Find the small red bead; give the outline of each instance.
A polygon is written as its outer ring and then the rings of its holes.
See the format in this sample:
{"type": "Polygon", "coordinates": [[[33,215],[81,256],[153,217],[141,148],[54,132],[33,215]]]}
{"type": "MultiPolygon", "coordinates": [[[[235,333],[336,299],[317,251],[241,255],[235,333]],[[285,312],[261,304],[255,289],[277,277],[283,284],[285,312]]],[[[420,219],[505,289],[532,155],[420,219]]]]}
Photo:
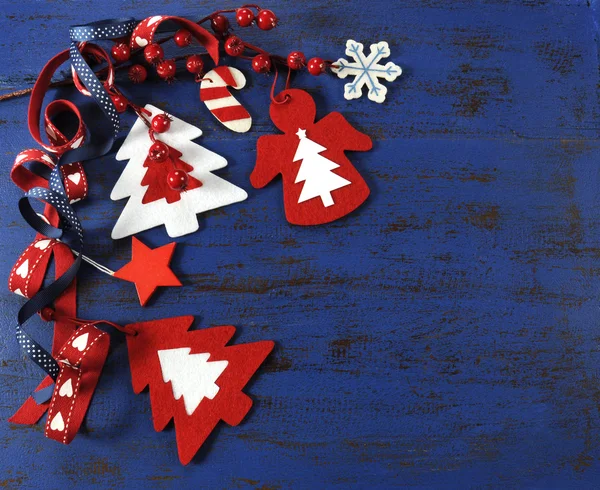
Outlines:
{"type": "Polygon", "coordinates": [[[169,150],[168,146],[164,143],[159,141],[155,141],[151,146],[149,150],[148,157],[152,160],[157,163],[163,163],[168,159],[169,155],[169,150]]]}
{"type": "Polygon", "coordinates": [[[255,56],[252,60],[252,67],[255,72],[260,73],[268,73],[271,68],[271,61],[268,55],[260,54],[255,56]]]}
{"type": "Polygon", "coordinates": [[[167,181],[170,188],[174,190],[183,190],[187,187],[188,181],[188,175],[185,171],[177,169],[172,171],[168,173],[167,177],[167,181]]]}
{"type": "Polygon", "coordinates": [[[157,66],[157,73],[159,77],[165,80],[170,81],[174,78],[176,71],[176,64],[174,60],[165,60],[160,62],[157,66]]]}
{"type": "Polygon", "coordinates": [[[192,36],[191,32],[186,29],[180,29],[175,33],[174,37],[174,41],[177,46],[182,47],[186,47],[190,45],[192,41],[192,36]]]}
{"type": "Polygon", "coordinates": [[[118,43],[113,45],[111,50],[111,54],[114,60],[118,62],[124,62],[129,60],[131,54],[129,45],[124,43],[118,43]]]}
{"type": "Polygon", "coordinates": [[[191,73],[196,75],[202,73],[204,66],[204,64],[201,56],[196,54],[197,55],[192,55],[187,58],[186,65],[187,70],[191,73]]]}
{"type": "Polygon", "coordinates": [[[214,32],[219,33],[226,33],[230,26],[229,20],[225,15],[217,14],[211,18],[211,26],[214,32]]]}
{"type": "Polygon", "coordinates": [[[155,64],[162,60],[164,53],[164,49],[158,44],[154,43],[150,44],[144,48],[144,56],[147,62],[151,64],[155,64]]]}
{"type": "Polygon", "coordinates": [[[325,68],[325,64],[324,60],[318,57],[314,57],[309,60],[307,67],[308,71],[311,75],[318,76],[324,72],[325,68]]]}
{"type": "Polygon", "coordinates": [[[289,67],[294,70],[298,70],[303,68],[306,64],[306,57],[302,52],[298,51],[294,51],[289,54],[287,58],[287,62],[289,67]]]}
{"type": "Polygon", "coordinates": [[[145,81],[147,77],[147,71],[145,67],[138,64],[136,64],[131,66],[128,70],[128,76],[130,80],[134,83],[141,83],[145,81]]]}
{"type": "Polygon", "coordinates": [[[39,313],[40,317],[45,321],[50,322],[48,321],[53,321],[54,319],[55,310],[49,307],[44,307],[39,313]]]}
{"type": "Polygon", "coordinates": [[[236,19],[239,26],[243,27],[247,27],[251,25],[255,17],[253,12],[251,9],[243,7],[236,10],[236,19]]]}
{"type": "Polygon", "coordinates": [[[271,10],[265,9],[259,11],[256,21],[258,26],[262,30],[270,30],[276,27],[278,20],[274,13],[271,10]]]}
{"type": "Polygon", "coordinates": [[[231,36],[225,41],[224,48],[228,55],[236,57],[244,53],[245,47],[243,41],[239,37],[235,36],[231,36]]]}
{"type": "Polygon", "coordinates": [[[168,115],[163,113],[164,114],[158,114],[153,117],[151,122],[152,128],[155,132],[159,133],[163,133],[169,130],[171,121],[168,115]]]}
{"type": "Polygon", "coordinates": [[[127,101],[123,96],[119,95],[113,95],[111,94],[110,96],[114,104],[117,111],[117,112],[122,113],[126,110],[128,105],[127,101]]]}

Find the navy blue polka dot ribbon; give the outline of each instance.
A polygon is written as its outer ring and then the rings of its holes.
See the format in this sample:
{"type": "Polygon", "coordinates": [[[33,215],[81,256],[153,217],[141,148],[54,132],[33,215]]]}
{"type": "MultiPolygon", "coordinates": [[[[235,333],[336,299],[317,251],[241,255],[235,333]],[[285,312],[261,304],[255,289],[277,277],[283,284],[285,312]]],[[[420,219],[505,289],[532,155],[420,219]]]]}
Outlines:
{"type": "MultiPolygon", "coordinates": [[[[131,34],[135,26],[134,19],[114,19],[70,28],[71,41],[70,56],[73,69],[99,108],[109,124],[103,124],[104,128],[109,127],[109,131],[96,131],[89,136],[85,144],[79,148],[72,149],[64,153],[50,175],[48,188],[36,187],[27,192],[19,202],[19,208],[23,217],[33,229],[49,238],[61,240],[77,254],[75,260],[63,275],[36,294],[23,305],[18,314],[18,323],[16,329],[17,340],[23,352],[36,364],[55,380],[59,372],[59,366],[56,360],[28,334],[21,328],[25,322],[60,296],[75,278],[81,264],[81,254],[83,250],[83,232],[80,222],[70,204],[62,180],[60,167],[66,164],[95,158],[106,154],[112,147],[119,128],[119,118],[109,93],[85,60],[80,50],[79,42],[125,37],[131,34]],[[29,199],[36,199],[52,206],[61,218],[58,227],[53,226],[34,210],[29,199]]],[[[32,394],[38,404],[47,401],[52,393],[53,385],[32,394]]]]}

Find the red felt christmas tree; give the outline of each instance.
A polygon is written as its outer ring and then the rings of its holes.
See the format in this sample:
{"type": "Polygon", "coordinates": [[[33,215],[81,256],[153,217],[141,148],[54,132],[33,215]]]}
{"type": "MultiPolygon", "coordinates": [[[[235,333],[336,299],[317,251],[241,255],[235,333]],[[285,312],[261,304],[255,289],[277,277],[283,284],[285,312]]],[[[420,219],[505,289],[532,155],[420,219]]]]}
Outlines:
{"type": "Polygon", "coordinates": [[[162,431],[172,418],[174,420],[179,457],[182,464],[188,464],[217,424],[221,420],[233,426],[240,423],[252,406],[252,399],[241,391],[273,348],[273,341],[225,346],[235,333],[235,326],[221,326],[200,330],[188,331],[193,321],[192,315],[129,325],[138,334],[127,339],[129,357],[134,392],[138,394],[149,386],[154,426],[156,431],[162,431]]]}
{"type": "Polygon", "coordinates": [[[203,185],[200,181],[189,174],[195,169],[190,165],[181,160],[182,153],[168,145],[169,151],[169,158],[164,162],[157,162],[147,156],[143,166],[148,169],[141,182],[141,186],[148,186],[141,203],[146,204],[164,198],[170,204],[181,200],[181,191],[172,189],[168,184],[168,174],[174,170],[184,170],[188,176],[186,190],[192,190],[203,185]]]}

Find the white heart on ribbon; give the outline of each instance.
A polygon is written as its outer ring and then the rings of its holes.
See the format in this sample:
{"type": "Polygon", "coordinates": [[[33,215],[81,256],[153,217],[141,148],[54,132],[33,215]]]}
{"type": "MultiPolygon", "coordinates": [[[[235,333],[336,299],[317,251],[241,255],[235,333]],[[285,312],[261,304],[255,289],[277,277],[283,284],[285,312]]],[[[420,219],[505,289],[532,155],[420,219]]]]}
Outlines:
{"type": "Polygon", "coordinates": [[[16,273],[16,274],[24,279],[26,278],[29,272],[28,263],[28,259],[27,259],[17,268],[16,273]]]}
{"type": "MultiPolygon", "coordinates": [[[[150,18],[147,23],[147,26],[149,26],[155,23],[156,23],[162,19],[162,16],[154,16],[150,18]]],[[[136,37],[136,41],[137,43],[137,39],[136,37]]]]}
{"type": "Polygon", "coordinates": [[[71,379],[69,378],[61,387],[59,391],[59,395],[62,397],[66,396],[70,398],[73,394],[73,390],[72,383],[71,379]]]}
{"type": "Polygon", "coordinates": [[[73,340],[72,345],[73,347],[77,349],[81,352],[86,348],[88,340],[89,335],[90,334],[86,333],[82,335],[73,340]]]}
{"type": "Polygon", "coordinates": [[[72,174],[68,175],[68,177],[67,178],[76,185],[78,185],[81,180],[81,174],[79,172],[72,174]]]}
{"type": "Polygon", "coordinates": [[[80,147],[83,141],[84,137],[85,136],[82,136],[76,140],[71,146],[72,149],[75,149],[80,147]]]}
{"type": "Polygon", "coordinates": [[[20,163],[25,160],[25,159],[29,157],[29,155],[27,152],[23,154],[19,155],[15,161],[15,165],[20,163]]]}
{"type": "Polygon", "coordinates": [[[46,125],[46,131],[48,135],[49,136],[54,139],[56,139],[56,134],[53,129],[52,126],[48,125],[47,127],[46,125]]]}
{"type": "Polygon", "coordinates": [[[148,45],[148,40],[140,37],[136,35],[135,40],[136,44],[141,47],[144,47],[148,45]]]}
{"type": "Polygon", "coordinates": [[[68,202],[71,204],[78,202],[82,200],[81,198],[76,198],[71,200],[68,202]]]}
{"type": "Polygon", "coordinates": [[[46,161],[53,165],[54,165],[54,162],[51,157],[45,154],[41,157],[41,158],[46,161]]]}
{"type": "Polygon", "coordinates": [[[25,296],[21,290],[20,288],[19,288],[15,290],[14,293],[19,295],[25,297],[25,296]]]}
{"type": "Polygon", "coordinates": [[[46,239],[42,239],[35,243],[34,247],[41,250],[45,250],[49,245],[51,241],[52,240],[46,239]]]}
{"type": "Polygon", "coordinates": [[[50,424],[50,428],[53,430],[59,431],[63,431],[65,427],[63,418],[61,414],[61,412],[58,412],[52,420],[50,424]]]}

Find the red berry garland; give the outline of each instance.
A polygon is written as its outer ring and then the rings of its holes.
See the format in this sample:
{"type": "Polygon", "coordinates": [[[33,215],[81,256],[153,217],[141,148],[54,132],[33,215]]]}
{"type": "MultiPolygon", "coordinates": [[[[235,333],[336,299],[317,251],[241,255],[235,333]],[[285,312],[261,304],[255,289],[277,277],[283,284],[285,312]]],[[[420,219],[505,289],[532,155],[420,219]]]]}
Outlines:
{"type": "Polygon", "coordinates": [[[240,27],[246,27],[250,26],[253,22],[255,18],[254,14],[250,8],[243,7],[236,10],[236,18],[237,22],[240,27]]]}
{"type": "Polygon", "coordinates": [[[242,55],[245,49],[244,43],[239,37],[235,36],[231,36],[225,41],[224,48],[228,55],[236,57],[242,55]]]}
{"type": "Polygon", "coordinates": [[[174,60],[162,60],[157,66],[157,73],[159,77],[167,81],[172,81],[176,73],[176,64],[174,60]]]}
{"type": "Polygon", "coordinates": [[[131,53],[130,48],[128,44],[122,42],[120,43],[114,44],[111,50],[111,54],[114,60],[118,62],[124,62],[129,60],[131,53]]]}
{"type": "Polygon", "coordinates": [[[187,70],[191,73],[197,75],[201,74],[204,68],[204,64],[201,55],[192,55],[187,58],[186,65],[187,70]]]}
{"type": "Polygon", "coordinates": [[[170,172],[167,176],[167,181],[170,188],[174,190],[184,190],[187,186],[188,180],[188,176],[185,171],[176,169],[170,172]]]}
{"type": "Polygon", "coordinates": [[[230,26],[229,21],[227,17],[221,14],[216,14],[218,15],[213,16],[211,20],[211,27],[215,33],[223,34],[227,32],[230,26]]]}
{"type": "Polygon", "coordinates": [[[302,52],[298,51],[294,51],[289,54],[287,58],[287,62],[289,67],[293,70],[299,70],[306,66],[306,57],[302,52]]]}
{"type": "Polygon", "coordinates": [[[318,76],[325,71],[325,64],[324,60],[318,57],[313,57],[315,58],[310,59],[307,66],[308,71],[311,75],[318,76]]]}
{"type": "Polygon", "coordinates": [[[147,77],[147,71],[145,67],[138,64],[136,64],[131,66],[128,70],[128,76],[131,81],[136,84],[141,83],[145,81],[147,77]]]}
{"type": "Polygon", "coordinates": [[[169,130],[171,122],[171,120],[167,114],[158,114],[152,118],[151,124],[153,131],[159,133],[163,133],[169,130]]]}
{"type": "Polygon", "coordinates": [[[192,36],[191,32],[186,29],[180,29],[175,33],[174,37],[174,41],[177,46],[182,47],[186,47],[190,45],[192,41],[192,36]]]}
{"type": "Polygon", "coordinates": [[[258,27],[262,30],[268,31],[276,27],[278,20],[274,13],[271,10],[265,9],[260,10],[256,19],[258,27]]]}
{"type": "Polygon", "coordinates": [[[155,141],[150,147],[148,155],[150,159],[157,163],[164,163],[168,159],[169,155],[169,150],[168,146],[164,143],[159,141],[155,141]]]}
{"type": "Polygon", "coordinates": [[[260,73],[268,73],[271,68],[271,61],[268,55],[264,54],[259,54],[252,59],[252,67],[255,72],[260,73]]]}
{"type": "Polygon", "coordinates": [[[164,56],[164,50],[160,45],[156,43],[152,43],[144,48],[144,56],[147,62],[151,64],[156,64],[162,60],[164,56]]]}

